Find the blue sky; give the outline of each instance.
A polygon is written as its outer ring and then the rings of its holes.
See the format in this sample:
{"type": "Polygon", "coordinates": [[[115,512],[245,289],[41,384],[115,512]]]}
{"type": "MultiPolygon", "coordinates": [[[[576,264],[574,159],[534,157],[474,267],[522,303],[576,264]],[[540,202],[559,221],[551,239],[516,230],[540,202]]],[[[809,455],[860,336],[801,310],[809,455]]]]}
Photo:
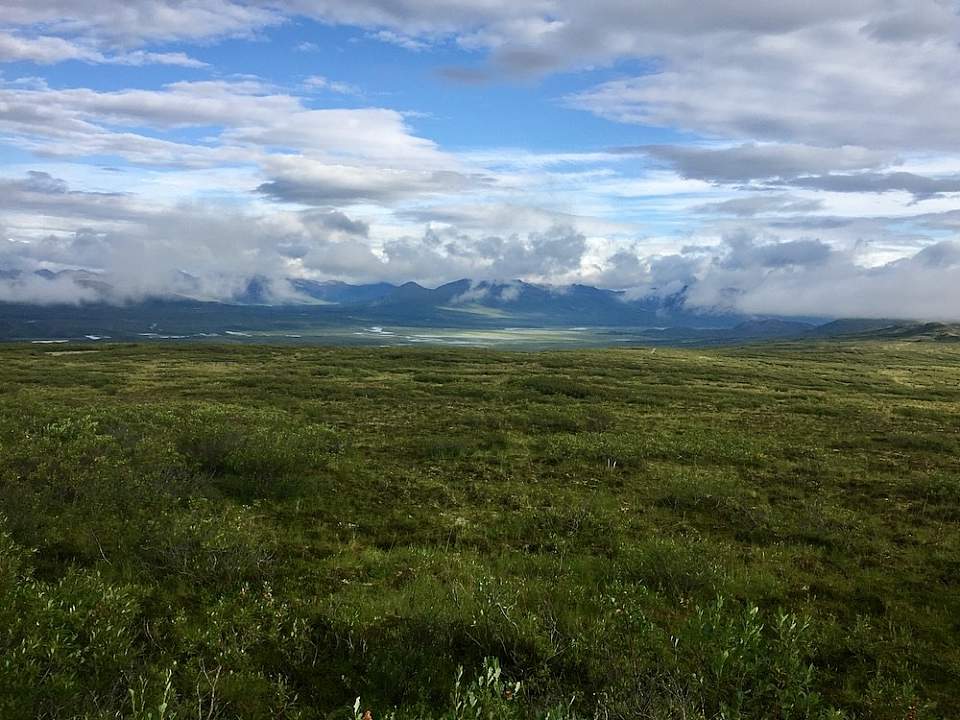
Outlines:
{"type": "Polygon", "coordinates": [[[953,318],[960,316],[960,148],[954,120],[960,115],[958,6],[955,0],[866,0],[796,4],[633,0],[270,0],[129,0],[0,0],[0,271],[0,299],[49,302],[97,300],[78,274],[100,274],[119,301],[173,293],[227,299],[254,274],[266,278],[278,301],[293,300],[287,278],[439,283],[460,278],[525,280],[555,285],[584,281],[641,295],[686,291],[690,304],[760,314],[857,315],[953,318]],[[39,282],[39,268],[63,273],[56,282],[39,282]]]}

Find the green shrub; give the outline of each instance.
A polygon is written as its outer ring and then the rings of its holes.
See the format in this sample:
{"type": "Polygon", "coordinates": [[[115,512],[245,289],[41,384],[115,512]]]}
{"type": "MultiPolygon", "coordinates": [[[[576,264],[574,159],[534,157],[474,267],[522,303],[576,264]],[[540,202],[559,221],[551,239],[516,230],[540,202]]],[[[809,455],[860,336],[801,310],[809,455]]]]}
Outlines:
{"type": "Polygon", "coordinates": [[[603,395],[603,391],[599,389],[570,378],[558,375],[549,375],[543,376],[535,375],[520,380],[517,384],[520,388],[531,390],[543,395],[554,395],[577,399],[584,399],[603,395]]]}
{"type": "MultiPolygon", "coordinates": [[[[480,671],[470,682],[465,679],[463,666],[459,667],[456,674],[453,688],[447,708],[426,709],[413,715],[395,711],[376,714],[383,720],[399,720],[405,718],[420,720],[519,720],[523,718],[539,717],[545,720],[565,720],[557,711],[531,715],[530,710],[520,702],[522,686],[520,682],[509,682],[504,678],[499,659],[486,657],[480,671]]],[[[352,709],[352,720],[363,720],[371,716],[363,709],[361,698],[357,697],[352,709]]]]}
{"type": "Polygon", "coordinates": [[[329,427],[313,424],[294,424],[283,412],[252,412],[227,406],[204,406],[184,417],[178,430],[180,450],[187,458],[196,463],[200,471],[212,477],[217,485],[230,495],[247,502],[260,498],[280,499],[308,494],[316,487],[317,478],[329,459],[340,451],[341,445],[335,433],[329,427]]]}
{"type": "Polygon", "coordinates": [[[97,573],[72,571],[55,583],[44,583],[22,573],[16,587],[4,594],[0,646],[0,718],[75,717],[85,709],[115,705],[124,697],[124,679],[139,666],[140,598],[134,588],[110,583],[97,573]]]}
{"type": "Polygon", "coordinates": [[[151,573],[164,577],[178,578],[187,583],[221,587],[261,578],[268,570],[275,551],[275,543],[272,536],[260,525],[252,508],[218,504],[203,498],[190,499],[186,508],[172,507],[144,521],[143,545],[140,552],[151,573]]]}
{"type": "Polygon", "coordinates": [[[621,559],[624,575],[632,582],[640,582],[668,597],[678,599],[715,593],[722,583],[724,570],[712,556],[712,549],[702,542],[666,537],[652,537],[636,543],[624,549],[621,559]]]}
{"type": "Polygon", "coordinates": [[[780,611],[768,622],[755,605],[735,605],[720,597],[712,606],[698,608],[677,636],[676,645],[678,677],[674,677],[674,684],[684,682],[704,717],[737,720],[741,718],[781,718],[785,720],[814,720],[832,715],[818,692],[813,661],[814,653],[810,620],[780,611]]]}

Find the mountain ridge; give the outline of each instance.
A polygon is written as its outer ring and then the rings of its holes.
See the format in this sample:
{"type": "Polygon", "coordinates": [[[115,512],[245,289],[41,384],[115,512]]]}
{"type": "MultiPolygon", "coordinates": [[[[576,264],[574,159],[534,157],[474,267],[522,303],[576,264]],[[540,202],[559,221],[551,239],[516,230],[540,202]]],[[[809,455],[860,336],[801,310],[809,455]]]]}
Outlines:
{"type": "Polygon", "coordinates": [[[293,337],[311,329],[342,330],[349,326],[471,329],[492,331],[506,328],[611,330],[617,341],[657,344],[704,345],[786,340],[866,339],[960,341],[960,325],[890,319],[857,319],[789,318],[770,315],[750,315],[721,308],[688,307],[685,288],[671,294],[632,296],[625,291],[580,284],[553,286],[516,280],[502,281],[460,279],[431,288],[415,282],[353,284],[335,280],[285,279],[278,290],[278,281],[255,275],[225,299],[201,298],[199,279],[183,273],[185,293],[150,296],[137,300],[106,300],[121,296],[98,274],[80,270],[41,271],[28,275],[0,268],[0,282],[15,282],[32,277],[42,283],[67,279],[89,290],[94,300],[77,303],[0,302],[0,340],[102,337],[133,339],[148,337],[212,337],[249,331],[293,337]]]}

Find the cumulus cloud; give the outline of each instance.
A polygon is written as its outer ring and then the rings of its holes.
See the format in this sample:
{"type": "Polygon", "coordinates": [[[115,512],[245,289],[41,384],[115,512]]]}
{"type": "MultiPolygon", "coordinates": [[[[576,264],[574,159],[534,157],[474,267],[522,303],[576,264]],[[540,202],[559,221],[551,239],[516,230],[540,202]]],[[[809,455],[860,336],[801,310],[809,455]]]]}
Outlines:
{"type": "Polygon", "coordinates": [[[101,62],[135,66],[152,65],[150,64],[176,66],[195,69],[209,67],[206,63],[191,57],[182,52],[152,52],[137,50],[103,58],[101,62]]]}
{"type": "Polygon", "coordinates": [[[327,230],[365,238],[369,237],[370,227],[368,223],[351,218],[344,213],[334,209],[324,209],[301,213],[301,217],[307,225],[316,224],[327,230]]]}
{"type": "Polygon", "coordinates": [[[933,244],[907,257],[879,265],[866,265],[859,261],[856,250],[839,250],[813,238],[784,241],[775,239],[761,240],[745,232],[729,236],[716,248],[692,248],[680,253],[642,259],[638,266],[640,283],[629,292],[632,298],[651,294],[668,295],[682,291],[687,307],[715,311],[735,311],[750,314],[817,317],[849,317],[940,320],[953,321],[960,319],[960,243],[948,240],[933,244]]]}
{"type": "MultiPolygon", "coordinates": [[[[750,0],[594,0],[483,0],[129,0],[0,0],[0,62],[149,64],[203,71],[187,44],[258,35],[280,24],[305,18],[360,28],[358,36],[421,51],[432,46],[463,50],[464,64],[441,69],[447,80],[468,84],[535,79],[550,72],[618,66],[611,79],[564,99],[565,104],[615,122],[660,126],[694,134],[692,141],[574,153],[536,153],[492,148],[452,152],[416,130],[418,108],[368,107],[356,87],[324,76],[297,76],[285,88],[218,69],[214,79],[114,90],[50,86],[36,78],[0,81],[0,139],[38,162],[0,177],[0,219],[5,227],[0,269],[18,269],[5,288],[9,297],[36,297],[35,270],[86,270],[107,281],[118,299],[166,292],[227,299],[257,275],[281,298],[287,277],[441,282],[462,277],[516,277],[545,282],[585,281],[642,292],[682,294],[691,303],[761,312],[932,316],[937,292],[942,314],[956,306],[955,238],[960,220],[950,201],[960,192],[960,88],[955,81],[960,27],[956,3],[939,0],[813,0],[803,3],[757,3],[750,0]],[[129,185],[67,182],[38,163],[68,159],[136,167],[129,185]],[[331,99],[358,107],[321,107],[331,99]]],[[[53,295],[89,299],[92,279],[58,274],[53,295]]]]}
{"type": "Polygon", "coordinates": [[[0,32],[0,61],[7,62],[27,61],[42,64],[52,64],[69,60],[98,61],[102,58],[101,54],[93,50],[81,46],[59,37],[41,36],[29,38],[5,32],[0,32]]]}
{"type": "Polygon", "coordinates": [[[528,3],[487,2],[483,3],[390,2],[363,0],[345,5],[332,2],[299,2],[295,10],[333,21],[379,26],[409,37],[425,38],[454,36],[461,45],[491,53],[490,69],[446,70],[447,77],[472,82],[489,79],[491,72],[533,74],[606,64],[627,57],[649,62],[649,71],[601,85],[571,98],[572,104],[617,120],[675,127],[725,137],[804,143],[824,147],[851,145],[892,149],[957,149],[952,125],[960,100],[952,75],[958,59],[956,39],[960,25],[955,4],[938,0],[856,0],[852,2],[760,3],[743,0],[705,3],[688,0],[666,4],[652,0],[600,0],[586,4],[572,0],[528,3]]]}
{"type": "MultiPolygon", "coordinates": [[[[420,224],[434,224],[447,225],[474,232],[489,232],[494,229],[503,234],[521,234],[529,232],[545,232],[556,226],[572,227],[583,234],[597,236],[626,236],[637,231],[636,226],[631,223],[515,202],[505,202],[488,198],[468,204],[464,203],[462,197],[455,196],[454,201],[441,204],[418,205],[396,211],[395,215],[402,220],[420,224]]],[[[477,181],[483,188],[492,188],[499,184],[482,175],[477,181]]]]}
{"type": "Polygon", "coordinates": [[[556,226],[544,232],[531,232],[524,235],[476,235],[464,233],[455,228],[429,228],[420,236],[408,236],[384,243],[380,262],[371,268],[375,277],[403,281],[411,279],[434,285],[462,278],[483,279],[515,278],[538,282],[547,282],[577,277],[587,249],[587,237],[568,227],[556,226]]]}
{"type": "MultiPolygon", "coordinates": [[[[668,38],[652,38],[651,52],[663,58],[660,71],[605,83],[569,99],[573,105],[619,121],[675,127],[722,137],[801,143],[827,147],[853,145],[892,150],[958,150],[958,142],[950,121],[960,110],[960,90],[950,79],[958,58],[956,12],[948,12],[938,34],[919,41],[891,44],[862,31],[880,8],[880,3],[837,3],[853,16],[847,22],[824,23],[832,13],[822,10],[817,23],[773,32],[707,34],[696,42],[674,43],[668,38]]],[[[926,0],[918,5],[933,5],[936,0],[926,0]]]]}
{"type": "Polygon", "coordinates": [[[72,283],[76,285],[75,302],[98,298],[116,302],[153,296],[185,295],[192,297],[227,300],[242,292],[252,278],[260,278],[276,300],[295,299],[288,278],[338,279],[351,281],[412,280],[436,284],[464,277],[521,277],[544,280],[577,273],[586,250],[587,238],[571,229],[558,226],[542,232],[504,236],[464,233],[454,228],[432,229],[382,241],[370,237],[370,225],[330,206],[256,214],[218,203],[183,203],[167,206],[151,203],[146,209],[137,196],[73,191],[66,182],[47,173],[33,171],[22,178],[0,180],[0,209],[33,210],[58,218],[56,225],[75,229],[38,235],[12,227],[0,241],[0,271],[17,275],[3,280],[8,298],[39,301],[35,272],[85,271],[102,280],[102,287],[94,288],[64,275],[50,299],[66,300],[72,283]]]}
{"type": "MultiPolygon", "coordinates": [[[[829,262],[815,269],[803,266],[792,272],[779,271],[754,279],[737,290],[735,306],[747,312],[776,313],[794,315],[919,319],[955,321],[960,319],[960,266],[955,262],[956,250],[953,243],[943,254],[954,259],[949,262],[930,264],[929,258],[920,254],[878,267],[861,267],[842,254],[831,257],[829,262]]],[[[706,301],[719,290],[716,281],[721,279],[708,276],[706,284],[698,285],[699,301],[706,301]]]]}
{"type": "MultiPolygon", "coordinates": [[[[489,53],[489,68],[447,69],[447,77],[473,82],[499,74],[527,75],[608,64],[626,58],[647,61],[651,71],[603,84],[569,99],[574,105],[617,120],[669,126],[726,137],[798,142],[825,147],[851,145],[896,149],[958,149],[952,120],[960,107],[960,91],[953,79],[958,57],[956,38],[960,25],[955,4],[941,0],[852,0],[847,2],[763,3],[741,0],[705,3],[687,0],[665,4],[657,0],[538,0],[534,2],[405,0],[275,0],[271,2],[242,2],[238,0],[134,0],[120,4],[106,0],[41,0],[27,4],[13,0],[0,0],[3,18],[24,37],[38,28],[53,29],[69,42],[98,48],[200,40],[249,34],[298,17],[365,28],[371,36],[415,50],[451,40],[465,48],[489,53]]],[[[29,51],[41,62],[69,59],[74,50],[52,46],[29,51]]]]}
{"type": "MultiPolygon", "coordinates": [[[[282,278],[290,272],[289,260],[276,240],[293,234],[308,242],[317,240],[302,234],[296,222],[278,218],[269,219],[246,216],[215,207],[181,206],[161,212],[130,227],[113,230],[79,228],[73,232],[26,240],[7,241],[0,249],[0,266],[18,270],[24,278],[39,270],[58,271],[80,269],[95,273],[104,282],[104,291],[94,294],[109,301],[118,302],[152,296],[187,295],[200,298],[227,299],[242,291],[252,277],[282,278]],[[182,242],[184,237],[192,239],[189,243],[182,242]]],[[[90,299],[89,287],[78,286],[85,291],[77,295],[78,300],[90,299]]]]}
{"type": "Polygon", "coordinates": [[[451,163],[431,141],[412,135],[401,112],[378,108],[344,109],[307,109],[299,97],[279,93],[256,81],[180,81],[159,90],[128,90],[101,92],[83,88],[65,90],[0,87],[0,133],[17,138],[38,151],[75,156],[109,154],[140,162],[191,164],[219,164],[254,160],[275,148],[296,148],[305,153],[317,153],[398,163],[437,166],[451,163]],[[144,126],[166,133],[185,128],[222,128],[218,144],[189,143],[142,133],[144,126]]]}
{"type": "MultiPolygon", "coordinates": [[[[640,239],[609,253],[599,263],[592,260],[589,238],[568,227],[556,226],[546,231],[512,235],[478,235],[447,226],[380,242],[370,238],[370,226],[330,207],[255,216],[216,205],[182,205],[135,218],[123,229],[78,228],[75,232],[25,239],[8,229],[0,245],[0,300],[35,302],[82,302],[105,299],[116,302],[162,294],[228,300],[244,292],[252,278],[258,278],[273,301],[298,300],[288,278],[338,279],[356,282],[416,280],[430,286],[464,277],[479,279],[516,278],[543,283],[585,282],[628,289],[630,298],[679,297],[691,309],[796,316],[846,316],[960,320],[960,243],[951,240],[925,244],[909,256],[878,264],[867,262],[863,246],[837,247],[814,237],[783,238],[769,233],[760,237],[748,228],[729,232],[719,245],[692,245],[673,253],[649,253],[640,239]]],[[[57,178],[37,174],[6,183],[22,191],[63,198],[74,193],[57,178]]],[[[480,300],[490,288],[478,283],[459,302],[480,300]]],[[[926,223],[950,219],[928,214],[926,223]]],[[[136,202],[120,195],[118,202],[136,202]]]]}

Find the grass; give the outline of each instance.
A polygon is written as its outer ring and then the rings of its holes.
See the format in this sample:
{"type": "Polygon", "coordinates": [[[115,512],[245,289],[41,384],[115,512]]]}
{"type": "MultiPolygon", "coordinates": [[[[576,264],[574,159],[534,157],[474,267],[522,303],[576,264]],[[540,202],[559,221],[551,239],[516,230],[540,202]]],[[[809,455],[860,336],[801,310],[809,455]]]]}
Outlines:
{"type": "Polygon", "coordinates": [[[325,348],[193,345],[112,345],[87,348],[0,346],[0,718],[360,718],[369,707],[375,718],[856,718],[890,720],[960,716],[960,347],[929,342],[766,346],[704,351],[649,349],[516,353],[446,348],[325,348]]]}

